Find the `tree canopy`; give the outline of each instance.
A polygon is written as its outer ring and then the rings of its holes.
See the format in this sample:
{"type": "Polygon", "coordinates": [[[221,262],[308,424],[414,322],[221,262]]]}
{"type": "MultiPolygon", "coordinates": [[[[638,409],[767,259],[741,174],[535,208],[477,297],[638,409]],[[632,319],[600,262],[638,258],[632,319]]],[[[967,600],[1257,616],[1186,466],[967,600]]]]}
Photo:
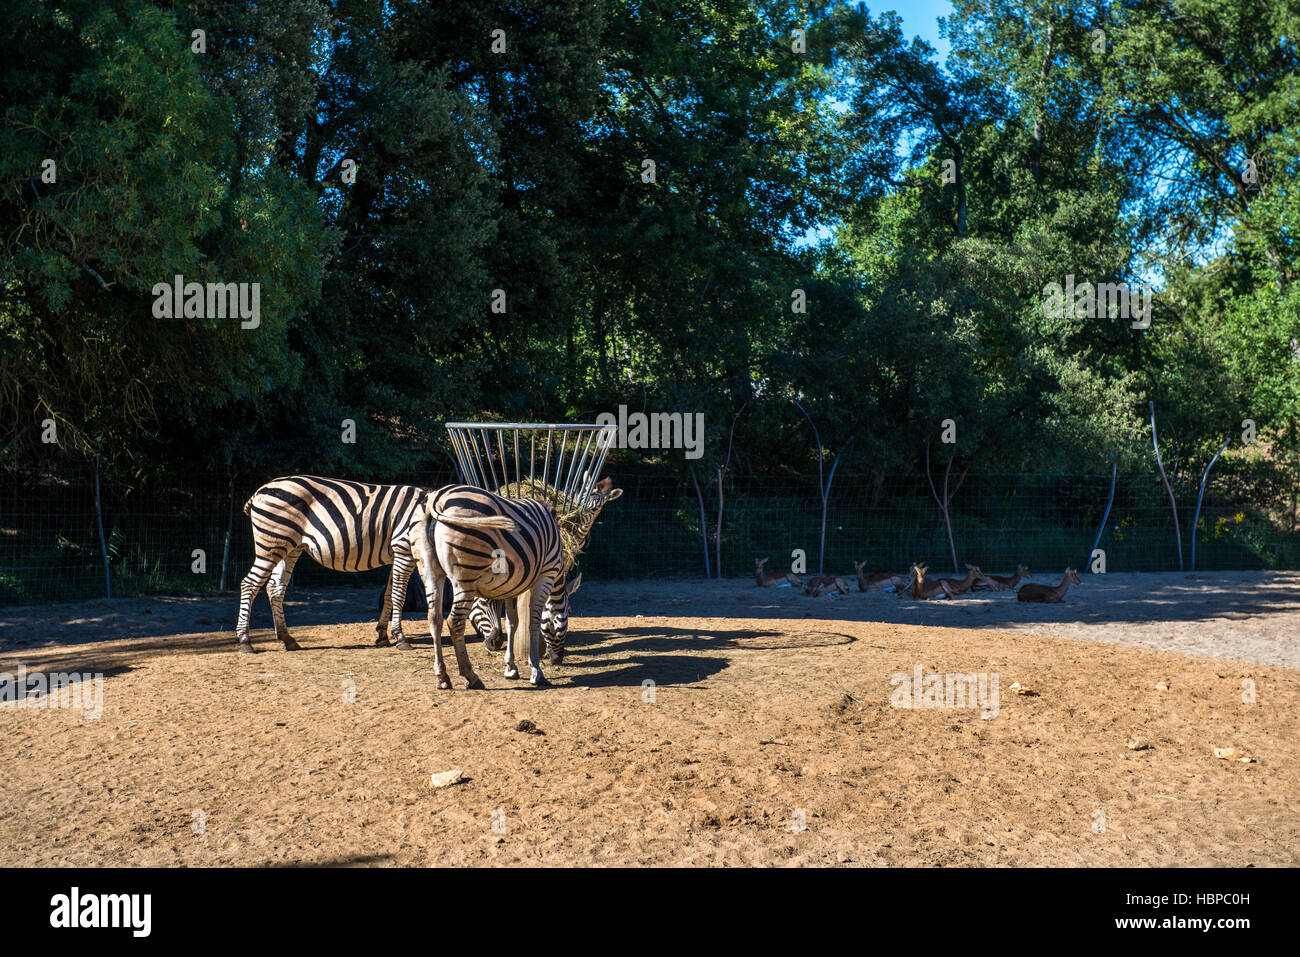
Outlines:
{"type": "MultiPolygon", "coordinates": [[[[56,421],[62,448],[103,455],[109,468],[173,474],[219,467],[370,474],[445,464],[441,424],[448,419],[581,420],[618,407],[705,413],[709,439],[702,467],[807,473],[854,437],[847,456],[858,473],[880,477],[924,470],[926,447],[965,470],[1094,472],[1149,455],[1148,401],[1157,403],[1169,463],[1192,471],[1250,419],[1260,442],[1236,453],[1283,475],[1300,465],[1300,309],[1293,244],[1300,228],[1296,0],[956,1],[943,29],[952,49],[945,63],[886,9],[777,0],[447,0],[440,2],[13,0],[0,33],[0,444],[10,462],[43,456],[42,422],[56,421]],[[179,276],[186,282],[259,284],[260,320],[251,328],[230,316],[155,317],[155,287],[179,276]],[[1148,326],[1106,309],[1045,309],[1050,286],[1139,288],[1152,287],[1148,326]],[[341,422],[356,422],[356,443],[339,442],[341,422]],[[946,419],[956,423],[957,444],[938,441],[946,419]],[[820,449],[795,402],[819,425],[820,449]]],[[[648,464],[684,472],[681,456],[648,464]]]]}

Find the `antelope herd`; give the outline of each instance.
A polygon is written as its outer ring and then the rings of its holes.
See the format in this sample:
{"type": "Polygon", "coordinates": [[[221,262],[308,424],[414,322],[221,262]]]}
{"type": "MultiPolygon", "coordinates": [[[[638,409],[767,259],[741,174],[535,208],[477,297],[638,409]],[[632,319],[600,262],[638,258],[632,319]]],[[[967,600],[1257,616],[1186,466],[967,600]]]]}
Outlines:
{"type": "MultiPolygon", "coordinates": [[[[1028,566],[1020,563],[1013,575],[987,575],[978,566],[967,564],[964,577],[928,576],[928,564],[914,563],[906,576],[883,571],[864,572],[865,562],[854,562],[854,569],[859,592],[878,590],[918,600],[952,599],[963,594],[984,590],[996,592],[1015,591],[1018,602],[1061,603],[1070,586],[1080,584],[1076,569],[1067,568],[1060,583],[1054,586],[1035,583],[1019,584],[1032,576],[1028,566]]],[[[850,588],[843,577],[821,575],[810,577],[805,581],[793,572],[777,572],[765,570],[768,559],[756,560],[756,586],[761,587],[800,587],[804,594],[813,597],[850,594],[850,588]]]]}

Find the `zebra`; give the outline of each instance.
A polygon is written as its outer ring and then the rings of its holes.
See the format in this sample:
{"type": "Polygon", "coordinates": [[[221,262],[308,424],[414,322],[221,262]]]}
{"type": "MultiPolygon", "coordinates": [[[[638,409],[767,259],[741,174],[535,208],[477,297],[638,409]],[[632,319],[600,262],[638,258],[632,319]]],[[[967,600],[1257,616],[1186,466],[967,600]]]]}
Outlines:
{"type": "MultiPolygon", "coordinates": [[[[549,659],[554,664],[560,664],[563,658],[569,618],[571,614],[570,597],[580,588],[582,577],[581,573],[561,587],[558,579],[553,589],[541,616],[541,635],[544,640],[543,659],[549,659]]],[[[469,620],[470,627],[483,639],[485,646],[491,650],[501,650],[506,640],[503,632],[501,620],[494,603],[483,599],[476,599],[470,611],[469,620]]]]}
{"type": "MultiPolygon", "coordinates": [[[[581,575],[567,586],[561,607],[560,601],[549,602],[543,618],[543,634],[546,639],[546,648],[552,663],[559,664],[563,658],[570,611],[568,598],[578,589],[581,579],[581,575]]],[[[580,551],[605,504],[618,498],[623,494],[623,489],[613,487],[610,477],[604,477],[597,482],[576,516],[574,536],[576,549],[580,551]]],[[[489,651],[500,651],[508,639],[502,632],[499,614],[494,606],[485,599],[475,601],[470,617],[471,623],[489,651]]]]}
{"type": "MultiPolygon", "coordinates": [[[[410,649],[399,622],[417,546],[427,546],[426,507],[432,491],[423,487],[373,484],[303,475],[278,478],[260,487],[244,504],[244,512],[251,520],[256,559],[241,585],[241,599],[236,635],[240,652],[255,651],[247,630],[252,601],[264,585],[271,604],[276,635],[288,651],[301,649],[286,627],[282,602],[295,565],[304,551],[323,566],[340,571],[361,571],[392,564],[393,568],[380,611],[375,645],[410,649]],[[401,591],[394,590],[400,580],[401,591]]],[[[438,602],[431,602],[429,618],[432,627],[438,602]]]]}
{"type": "MultiPolygon", "coordinates": [[[[445,486],[430,497],[428,510],[432,523],[433,561],[422,563],[421,573],[430,594],[440,594],[443,578],[451,579],[454,593],[448,629],[459,660],[464,652],[463,632],[475,599],[504,600],[511,633],[505,652],[505,677],[518,678],[516,658],[527,642],[531,683],[536,687],[547,683],[540,666],[541,616],[563,575],[563,550],[554,506],[528,498],[508,499],[471,486],[445,486]]],[[[441,643],[435,639],[435,668],[439,688],[451,687],[441,664],[441,643]]],[[[397,580],[395,571],[394,594],[402,594],[405,582],[397,580]]],[[[436,625],[431,612],[431,633],[440,635],[440,621],[436,625]]],[[[562,584],[557,591],[566,595],[562,584]]]]}
{"type": "Polygon", "coordinates": [[[561,589],[553,589],[552,599],[545,610],[541,623],[542,636],[551,662],[557,665],[561,663],[565,652],[565,644],[571,610],[570,599],[581,585],[582,575],[580,574],[572,580],[563,584],[561,600],[555,600],[555,591],[561,589]]]}

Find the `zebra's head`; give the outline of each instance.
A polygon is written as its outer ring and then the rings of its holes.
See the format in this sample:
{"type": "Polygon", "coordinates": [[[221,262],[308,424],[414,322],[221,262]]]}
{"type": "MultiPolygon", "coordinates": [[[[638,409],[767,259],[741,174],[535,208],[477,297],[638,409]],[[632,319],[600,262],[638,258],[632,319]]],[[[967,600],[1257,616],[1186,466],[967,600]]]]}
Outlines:
{"type": "Polygon", "coordinates": [[[501,651],[504,647],[505,639],[501,619],[497,610],[497,603],[479,597],[474,603],[469,614],[470,625],[484,642],[485,647],[492,651],[501,651]]]}
{"type": "Polygon", "coordinates": [[[541,631],[551,663],[557,665],[561,663],[565,652],[565,645],[570,615],[570,598],[580,586],[582,578],[581,573],[566,584],[557,582],[543,612],[541,622],[541,631]]]}
{"type": "Polygon", "coordinates": [[[577,520],[578,526],[579,540],[584,541],[604,505],[618,498],[623,494],[623,490],[619,488],[614,488],[611,480],[606,477],[598,481],[593,487],[586,500],[581,504],[577,520]]]}

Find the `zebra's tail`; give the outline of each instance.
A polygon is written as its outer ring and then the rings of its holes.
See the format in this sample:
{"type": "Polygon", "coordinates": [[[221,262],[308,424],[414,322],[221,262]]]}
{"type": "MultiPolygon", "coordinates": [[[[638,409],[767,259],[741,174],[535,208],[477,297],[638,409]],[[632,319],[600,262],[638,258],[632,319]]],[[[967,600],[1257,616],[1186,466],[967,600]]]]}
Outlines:
{"type": "Polygon", "coordinates": [[[439,512],[431,507],[430,514],[438,521],[452,525],[466,525],[470,526],[515,531],[517,527],[515,521],[505,516],[490,516],[468,517],[455,516],[439,512]]]}
{"type": "Polygon", "coordinates": [[[252,507],[253,501],[254,496],[247,500],[243,507],[243,511],[246,516],[250,516],[252,507]]]}

